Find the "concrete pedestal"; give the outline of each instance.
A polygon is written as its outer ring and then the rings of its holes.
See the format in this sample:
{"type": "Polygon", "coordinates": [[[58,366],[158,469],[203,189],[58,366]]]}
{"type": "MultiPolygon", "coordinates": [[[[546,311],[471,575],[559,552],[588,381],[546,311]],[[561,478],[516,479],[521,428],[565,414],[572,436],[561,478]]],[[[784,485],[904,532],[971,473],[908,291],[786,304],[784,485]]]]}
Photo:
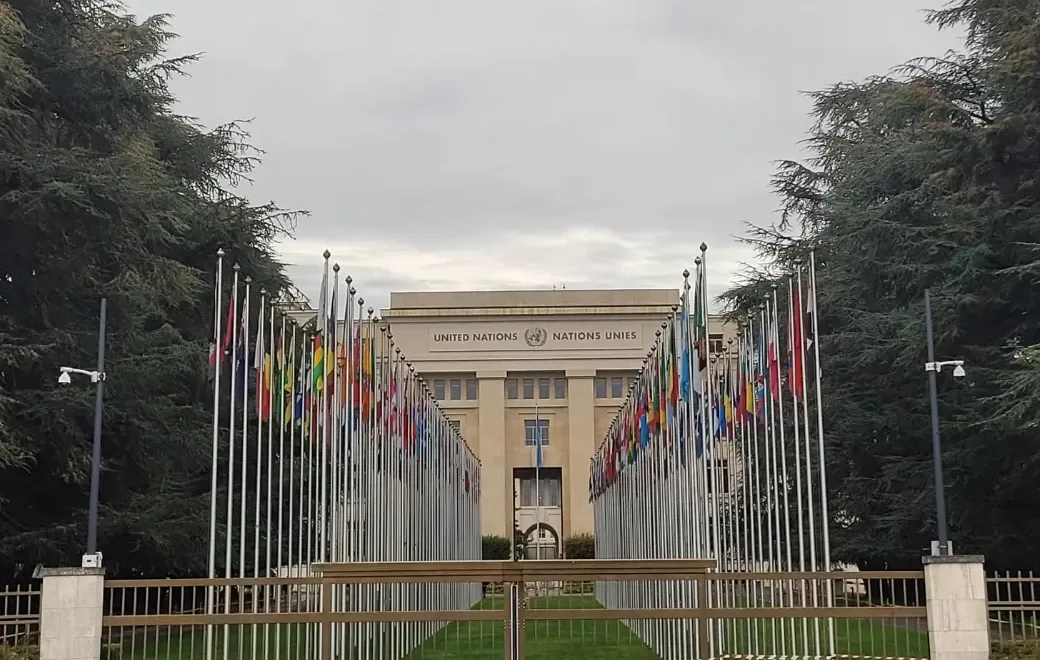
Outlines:
{"type": "Polygon", "coordinates": [[[38,571],[38,576],[42,578],[41,601],[40,660],[100,660],[101,650],[104,585],[104,568],[43,568],[38,571]]]}
{"type": "Polygon", "coordinates": [[[930,660],[987,660],[990,650],[984,558],[980,556],[964,555],[923,557],[930,654],[930,660]]]}

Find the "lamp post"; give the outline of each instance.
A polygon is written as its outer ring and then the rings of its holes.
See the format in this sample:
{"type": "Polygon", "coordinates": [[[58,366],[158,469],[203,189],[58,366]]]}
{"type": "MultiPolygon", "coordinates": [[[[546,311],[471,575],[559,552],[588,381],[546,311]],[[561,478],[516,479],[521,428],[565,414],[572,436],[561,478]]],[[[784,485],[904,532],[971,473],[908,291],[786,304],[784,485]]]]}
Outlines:
{"type": "Polygon", "coordinates": [[[927,348],[928,360],[925,364],[925,370],[928,374],[931,417],[933,459],[938,541],[933,543],[932,555],[952,555],[952,547],[948,537],[945,494],[942,464],[942,452],[939,425],[936,376],[944,366],[954,366],[953,374],[955,378],[964,378],[965,372],[963,360],[935,361],[933,330],[929,290],[924,291],[927,348]]]}
{"type": "Polygon", "coordinates": [[[92,452],[86,552],[82,559],[82,567],[87,568],[101,567],[102,555],[97,549],[97,528],[99,501],[99,484],[100,474],[103,389],[106,376],[104,370],[106,315],[107,301],[102,297],[100,305],[100,314],[97,359],[97,369],[93,371],[67,367],[60,367],[59,384],[66,385],[71,383],[71,374],[87,375],[96,386],[95,409],[92,452]]]}

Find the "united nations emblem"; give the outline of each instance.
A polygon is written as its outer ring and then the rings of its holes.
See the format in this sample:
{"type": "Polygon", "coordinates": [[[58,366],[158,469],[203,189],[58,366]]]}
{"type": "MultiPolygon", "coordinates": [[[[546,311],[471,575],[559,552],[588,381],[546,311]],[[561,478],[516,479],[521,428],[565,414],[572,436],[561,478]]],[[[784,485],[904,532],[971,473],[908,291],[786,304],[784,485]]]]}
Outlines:
{"type": "Polygon", "coordinates": [[[540,347],[545,344],[547,337],[547,333],[543,328],[534,327],[526,330],[525,335],[525,340],[528,346],[533,347],[540,347]]]}

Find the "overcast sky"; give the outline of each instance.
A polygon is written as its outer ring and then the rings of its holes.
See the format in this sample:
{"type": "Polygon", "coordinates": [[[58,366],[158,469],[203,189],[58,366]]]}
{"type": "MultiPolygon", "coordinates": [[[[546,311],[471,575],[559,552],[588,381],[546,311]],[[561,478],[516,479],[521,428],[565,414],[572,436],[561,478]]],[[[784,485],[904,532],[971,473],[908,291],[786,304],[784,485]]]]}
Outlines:
{"type": "Polygon", "coordinates": [[[170,53],[204,52],[188,78],[173,82],[183,111],[210,126],[233,119],[253,118],[252,141],[267,152],[249,197],[313,212],[281,251],[300,289],[315,299],[326,247],[376,308],[385,307],[391,290],[522,288],[678,287],[702,240],[708,244],[710,291],[720,293],[749,254],[735,240],[745,223],[771,223],[778,202],[767,187],[775,159],[801,156],[799,143],[809,125],[809,102],[800,92],[884,72],[913,56],[939,54],[959,43],[957,33],[939,33],[922,22],[927,0],[752,0],[706,3],[681,0],[129,0],[134,14],[172,13],[172,30],[180,35],[170,53]]]}

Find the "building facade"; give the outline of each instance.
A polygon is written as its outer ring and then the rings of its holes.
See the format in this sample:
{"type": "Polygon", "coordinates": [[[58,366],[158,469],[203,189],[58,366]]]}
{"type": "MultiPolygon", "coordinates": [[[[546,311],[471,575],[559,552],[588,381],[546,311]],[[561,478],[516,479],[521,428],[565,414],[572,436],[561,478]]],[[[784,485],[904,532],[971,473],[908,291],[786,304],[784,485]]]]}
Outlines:
{"type": "MultiPolygon", "coordinates": [[[[518,291],[391,293],[390,307],[381,314],[392,330],[395,343],[425,380],[447,414],[482,462],[482,533],[509,537],[513,522],[535,543],[545,544],[544,558],[559,550],[564,537],[593,530],[592,507],[588,500],[589,460],[622,403],[662,325],[679,303],[679,290],[548,290],[518,291]],[[541,539],[533,536],[539,520],[544,525],[541,539]],[[540,436],[542,447],[540,467],[536,445],[540,436]]],[[[721,353],[730,334],[720,318],[710,318],[709,339],[721,353]]]]}

